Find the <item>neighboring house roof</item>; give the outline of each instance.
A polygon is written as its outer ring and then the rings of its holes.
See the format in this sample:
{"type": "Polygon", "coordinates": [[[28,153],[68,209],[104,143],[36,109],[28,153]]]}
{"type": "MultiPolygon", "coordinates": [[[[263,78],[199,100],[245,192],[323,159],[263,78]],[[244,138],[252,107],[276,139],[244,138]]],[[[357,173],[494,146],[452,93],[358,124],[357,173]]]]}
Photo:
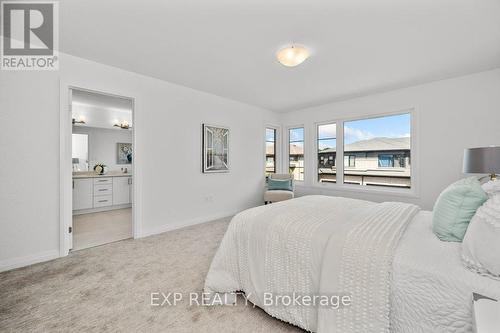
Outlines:
{"type": "MultiPolygon", "coordinates": [[[[378,151],[410,150],[410,143],[411,141],[409,137],[397,138],[393,138],[379,137],[371,139],[359,141],[346,145],[344,151],[347,152],[355,152],[378,151]]],[[[303,155],[303,146],[292,144],[290,147],[290,155],[303,155]]],[[[266,146],[266,155],[273,155],[273,146],[266,146]]],[[[334,147],[333,149],[324,149],[319,153],[331,153],[337,151],[334,147]]]]}
{"type": "MultiPolygon", "coordinates": [[[[304,147],[293,144],[290,147],[290,155],[299,155],[303,154],[303,148],[304,147]]],[[[273,146],[266,146],[266,155],[273,155],[273,146]]]]}
{"type": "Polygon", "coordinates": [[[290,145],[290,150],[289,154],[292,155],[302,155],[304,152],[303,146],[302,145],[298,146],[300,145],[291,144],[293,145],[290,145]]]}
{"type": "MultiPolygon", "coordinates": [[[[345,145],[344,152],[355,152],[378,151],[408,150],[410,150],[410,143],[411,141],[409,137],[397,138],[393,138],[379,137],[374,139],[364,140],[359,141],[349,144],[345,145]]],[[[334,147],[333,149],[325,149],[320,152],[322,153],[329,153],[337,151],[334,147]]]]}

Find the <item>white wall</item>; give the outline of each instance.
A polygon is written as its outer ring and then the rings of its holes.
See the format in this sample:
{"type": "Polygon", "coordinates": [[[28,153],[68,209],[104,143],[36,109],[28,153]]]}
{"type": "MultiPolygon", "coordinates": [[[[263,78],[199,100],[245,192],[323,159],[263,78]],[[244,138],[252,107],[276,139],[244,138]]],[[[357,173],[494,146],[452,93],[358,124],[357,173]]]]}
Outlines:
{"type": "Polygon", "coordinates": [[[108,129],[92,127],[74,126],[73,129],[73,133],[84,134],[88,134],[89,167],[91,171],[96,163],[103,163],[108,167],[110,171],[117,170],[126,167],[131,173],[131,164],[117,164],[117,143],[132,143],[132,131],[120,129],[108,129]]]}
{"type": "Polygon", "coordinates": [[[141,183],[136,200],[141,202],[142,210],[138,212],[139,234],[146,235],[188,224],[228,215],[261,203],[264,175],[264,124],[277,122],[277,116],[268,111],[155,79],[66,55],[61,55],[60,72],[0,72],[0,119],[2,126],[0,133],[0,205],[0,270],[7,269],[59,256],[59,195],[60,103],[66,108],[68,101],[66,92],[69,85],[135,98],[135,111],[134,128],[136,132],[135,161],[138,172],[135,176],[141,183]],[[201,125],[203,121],[230,127],[231,172],[226,174],[201,174],[201,125]]]}
{"type": "Polygon", "coordinates": [[[59,136],[59,82],[57,72],[18,72],[0,71],[0,122],[2,126],[0,135],[0,270],[28,263],[56,257],[59,252],[59,136]]]}
{"type": "Polygon", "coordinates": [[[376,201],[396,200],[416,203],[426,209],[431,209],[439,193],[452,182],[462,177],[462,160],[464,148],[492,145],[500,145],[500,69],[417,86],[296,111],[284,114],[282,120],[284,126],[303,124],[306,126],[306,156],[309,152],[307,164],[305,186],[297,186],[298,195],[313,194],[339,195],[376,201]],[[314,150],[315,122],[387,113],[414,108],[417,118],[416,138],[419,150],[419,158],[412,158],[413,165],[417,164],[419,172],[418,176],[419,194],[412,198],[380,194],[370,194],[360,191],[334,191],[335,185],[316,187],[314,183],[314,150]]]}
{"type": "Polygon", "coordinates": [[[138,171],[135,177],[141,183],[136,200],[141,202],[142,209],[139,213],[140,235],[146,235],[188,224],[230,214],[261,203],[264,165],[264,128],[265,124],[286,125],[305,124],[308,131],[306,148],[310,151],[314,136],[312,130],[314,122],[342,117],[362,116],[415,108],[419,115],[418,140],[420,148],[419,168],[421,184],[419,198],[407,198],[364,194],[360,192],[338,192],[313,188],[310,167],[306,187],[297,187],[298,193],[314,193],[337,194],[373,200],[400,200],[414,202],[430,209],[441,189],[461,176],[462,151],[464,147],[500,144],[500,70],[496,70],[321,106],[280,115],[268,111],[126,71],[62,54],[60,72],[0,72],[0,183],[0,270],[57,257],[59,253],[59,195],[60,104],[67,107],[67,86],[71,85],[135,98],[136,162],[138,171]],[[227,174],[201,174],[200,146],[202,121],[231,127],[231,172],[227,174]]]}

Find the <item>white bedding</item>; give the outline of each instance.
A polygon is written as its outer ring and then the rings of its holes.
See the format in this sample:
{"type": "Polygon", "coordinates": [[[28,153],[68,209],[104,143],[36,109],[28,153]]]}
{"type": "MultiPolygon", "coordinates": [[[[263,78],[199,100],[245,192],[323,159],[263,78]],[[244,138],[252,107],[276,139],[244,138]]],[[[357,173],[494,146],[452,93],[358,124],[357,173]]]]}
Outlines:
{"type": "Polygon", "coordinates": [[[268,314],[310,331],[327,332],[343,332],[388,331],[390,324],[390,269],[397,244],[407,225],[419,209],[413,205],[402,203],[377,203],[338,197],[316,196],[308,196],[264,207],[259,207],[247,210],[234,217],[213,260],[205,282],[205,292],[216,294],[244,291],[251,302],[264,309],[268,314]],[[338,310],[333,303],[298,306],[279,301],[268,304],[265,299],[266,294],[281,297],[292,297],[296,295],[330,297],[350,295],[352,303],[338,310]]]}
{"type": "Polygon", "coordinates": [[[466,269],[460,260],[461,248],[460,243],[440,241],[432,232],[432,213],[427,211],[421,211],[409,226],[398,247],[393,264],[391,304],[391,331],[399,333],[404,332],[415,332],[438,333],[453,332],[457,333],[472,332],[472,291],[481,294],[500,300],[500,281],[481,276],[466,269]]]}
{"type": "Polygon", "coordinates": [[[472,332],[472,320],[471,299],[473,292],[500,299],[500,282],[477,275],[465,269],[460,260],[460,244],[442,242],[435,237],[431,229],[432,214],[428,212],[418,212],[410,205],[390,205],[386,206],[359,200],[318,196],[310,196],[268,206],[254,208],[238,214],[231,223],[211,266],[205,282],[205,291],[215,293],[244,291],[251,302],[261,307],[270,315],[311,331],[328,332],[404,332],[472,332]],[[363,304],[372,299],[376,302],[345,316],[312,307],[263,306],[262,291],[271,291],[276,294],[285,294],[291,291],[306,294],[342,292],[346,286],[361,295],[363,304]],[[355,233],[354,241],[349,241],[355,230],[362,226],[368,215],[373,222],[373,227],[363,228],[364,238],[357,237],[360,233],[355,233]],[[365,235],[374,233],[374,239],[368,251],[355,243],[371,242],[365,235]],[[393,229],[397,231],[384,238],[377,235],[380,229],[393,229]],[[365,271],[359,270],[356,264],[345,267],[345,262],[353,262],[365,267],[365,271]],[[387,325],[383,327],[384,320],[373,320],[374,316],[385,317],[387,312],[387,325]],[[346,245],[348,252],[357,260],[346,260],[346,245]],[[381,256],[389,258],[392,264],[384,265],[389,260],[379,260],[381,256]],[[390,291],[389,297],[385,297],[385,283],[390,291]],[[365,263],[371,260],[375,263],[372,268],[365,263]],[[367,260],[359,261],[366,253],[367,260]],[[370,307],[378,311],[370,313],[370,307]],[[347,281],[341,277],[348,275],[347,281]],[[388,228],[382,221],[387,221],[388,228]]]}

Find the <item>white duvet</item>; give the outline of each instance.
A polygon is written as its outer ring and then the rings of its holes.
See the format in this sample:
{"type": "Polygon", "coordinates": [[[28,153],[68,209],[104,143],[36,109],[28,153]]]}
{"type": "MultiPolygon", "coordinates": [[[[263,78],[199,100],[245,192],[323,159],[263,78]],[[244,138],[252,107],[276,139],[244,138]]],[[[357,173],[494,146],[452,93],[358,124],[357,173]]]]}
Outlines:
{"type": "Polygon", "coordinates": [[[210,268],[205,284],[205,291],[213,293],[245,292],[250,301],[275,317],[313,332],[472,332],[471,292],[476,292],[492,297],[500,298],[500,282],[471,273],[460,264],[460,244],[440,242],[431,232],[431,212],[418,212],[416,206],[398,203],[379,204],[352,199],[317,196],[309,196],[267,206],[254,208],[238,214],[231,223],[210,268]],[[302,295],[335,294],[353,296],[352,306],[335,310],[325,307],[264,305],[263,296],[266,291],[279,296],[297,292],[302,295]]]}
{"type": "Polygon", "coordinates": [[[327,332],[365,332],[370,331],[383,332],[389,330],[390,294],[390,269],[397,244],[406,227],[418,211],[417,206],[401,203],[377,203],[344,198],[321,196],[308,196],[263,207],[259,207],[242,212],[233,219],[214,258],[205,282],[205,293],[224,293],[244,291],[249,300],[275,317],[310,331],[327,332]],[[276,297],[295,295],[304,295],[309,297],[338,296],[349,296],[352,300],[347,306],[336,309],[332,303],[295,306],[280,302],[266,303],[266,297],[269,293],[276,297]]]}
{"type": "Polygon", "coordinates": [[[393,263],[391,290],[391,332],[432,333],[473,333],[472,293],[474,292],[500,300],[500,282],[480,275],[466,269],[461,261],[461,243],[440,241],[432,232],[432,213],[427,211],[421,211],[408,227],[398,246],[393,263]]]}

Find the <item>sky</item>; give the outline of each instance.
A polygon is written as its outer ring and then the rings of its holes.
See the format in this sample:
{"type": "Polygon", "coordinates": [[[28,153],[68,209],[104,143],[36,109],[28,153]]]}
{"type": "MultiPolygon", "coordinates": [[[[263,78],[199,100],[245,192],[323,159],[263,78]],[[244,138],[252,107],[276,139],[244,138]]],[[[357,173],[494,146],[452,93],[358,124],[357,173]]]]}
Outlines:
{"type": "Polygon", "coordinates": [[[386,137],[393,138],[408,137],[410,136],[411,116],[410,114],[401,114],[403,115],[387,116],[383,117],[344,122],[344,128],[345,144],[349,144],[358,141],[371,139],[377,137],[386,137]]]}
{"type": "MultiPolygon", "coordinates": [[[[345,144],[349,144],[355,142],[363,140],[368,140],[377,137],[382,137],[397,138],[410,136],[411,118],[410,114],[397,115],[351,121],[344,122],[344,128],[345,144]]],[[[318,145],[320,149],[332,148],[336,146],[336,124],[318,125],[318,145]]],[[[304,141],[304,128],[292,128],[289,133],[290,135],[290,141],[304,141]]],[[[266,141],[273,141],[272,137],[273,131],[266,130],[266,141]]]]}
{"type": "Polygon", "coordinates": [[[274,142],[275,140],[275,130],[268,128],[266,128],[266,141],[270,142],[274,142]]]}
{"type": "Polygon", "coordinates": [[[327,124],[323,125],[319,125],[318,128],[318,146],[319,150],[322,150],[330,148],[335,148],[336,146],[336,124],[327,124]]]}
{"type": "Polygon", "coordinates": [[[289,130],[289,134],[290,140],[291,142],[296,141],[304,141],[304,128],[293,128],[289,130]]]}

